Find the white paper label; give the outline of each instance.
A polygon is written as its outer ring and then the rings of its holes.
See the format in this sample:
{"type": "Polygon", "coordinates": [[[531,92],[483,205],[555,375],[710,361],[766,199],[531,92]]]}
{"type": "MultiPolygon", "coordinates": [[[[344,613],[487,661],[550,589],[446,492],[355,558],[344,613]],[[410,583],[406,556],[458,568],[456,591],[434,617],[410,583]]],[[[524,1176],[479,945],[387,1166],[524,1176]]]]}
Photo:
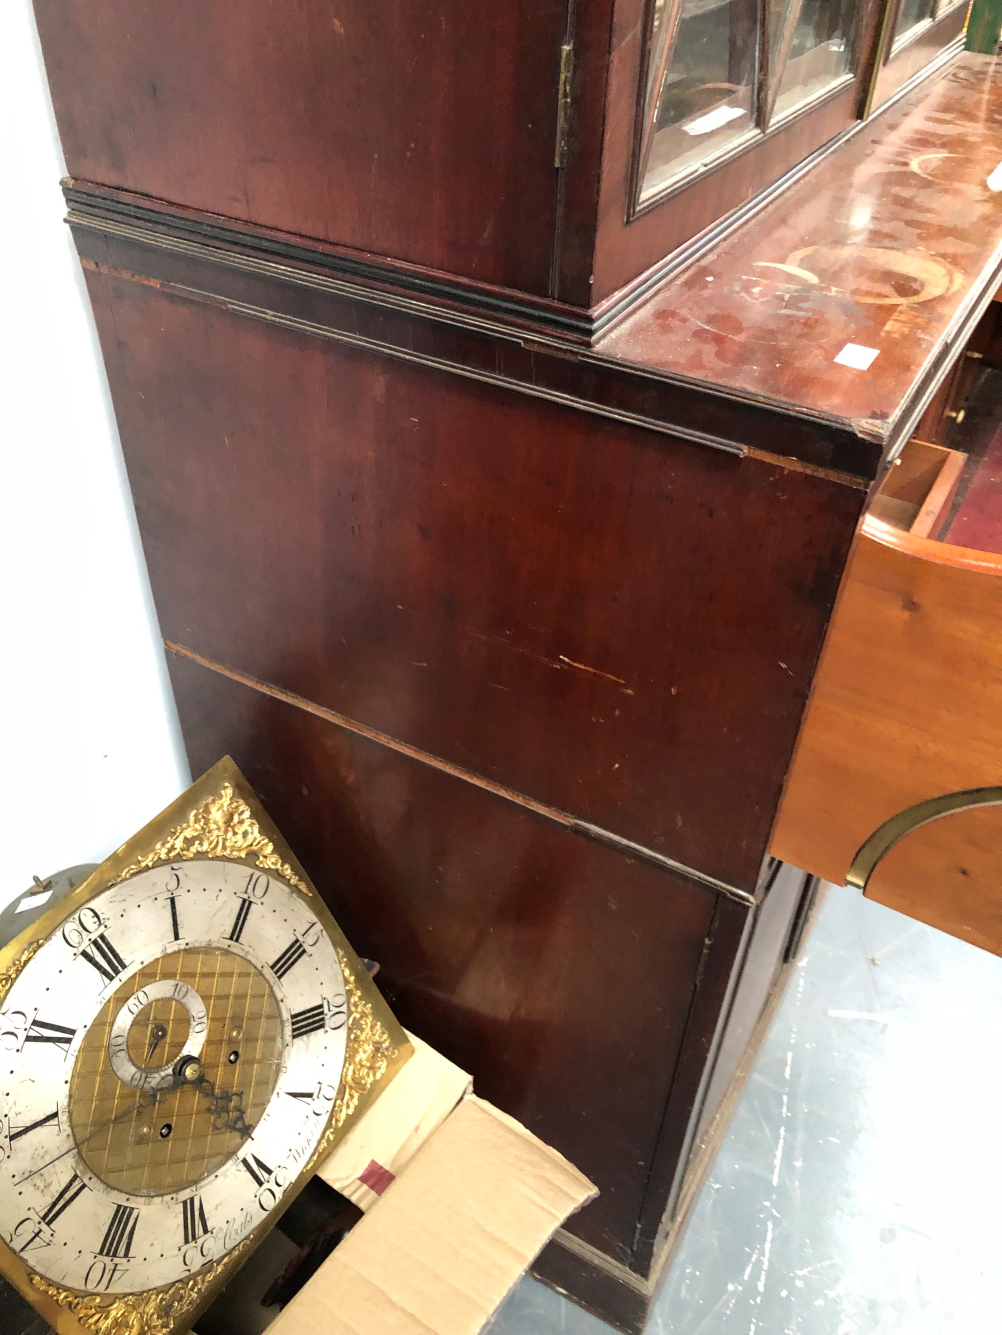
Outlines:
{"type": "Polygon", "coordinates": [[[15,909],[15,913],[20,913],[41,905],[45,904],[52,895],[51,890],[41,894],[33,894],[21,900],[15,909]]]}
{"type": "Polygon", "coordinates": [[[847,343],[833,360],[837,364],[844,365],[856,369],[867,370],[879,354],[879,350],[851,343],[847,343]]]}
{"type": "Polygon", "coordinates": [[[692,136],[699,136],[710,132],[745,114],[743,108],[731,106],[721,106],[682,127],[684,132],[692,136]]]}
{"type": "Polygon", "coordinates": [[[987,187],[994,192],[1002,191],[1002,162],[1001,162],[989,176],[986,181],[987,187]]]}

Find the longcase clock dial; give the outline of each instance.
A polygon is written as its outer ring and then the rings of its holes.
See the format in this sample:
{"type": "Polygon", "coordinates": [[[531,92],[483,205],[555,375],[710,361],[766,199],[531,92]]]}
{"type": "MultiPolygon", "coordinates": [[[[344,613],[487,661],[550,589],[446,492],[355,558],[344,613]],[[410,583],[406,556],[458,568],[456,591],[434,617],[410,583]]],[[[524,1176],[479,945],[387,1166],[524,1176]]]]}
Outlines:
{"type": "Polygon", "coordinates": [[[216,771],[240,778],[231,762],[224,762],[195,786],[219,791],[131,866],[129,844],[60,906],[58,920],[29,944],[0,980],[10,983],[0,1003],[0,1221],[6,1270],[30,1297],[44,1297],[82,1318],[98,1303],[108,1316],[120,1302],[124,1332],[139,1303],[173,1305],[180,1329],[290,1200],[331,1140],[408,1054],[406,1040],[378,999],[315,893],[262,834],[249,806],[216,771]],[[232,837],[198,838],[199,825],[221,817],[232,837]]]}

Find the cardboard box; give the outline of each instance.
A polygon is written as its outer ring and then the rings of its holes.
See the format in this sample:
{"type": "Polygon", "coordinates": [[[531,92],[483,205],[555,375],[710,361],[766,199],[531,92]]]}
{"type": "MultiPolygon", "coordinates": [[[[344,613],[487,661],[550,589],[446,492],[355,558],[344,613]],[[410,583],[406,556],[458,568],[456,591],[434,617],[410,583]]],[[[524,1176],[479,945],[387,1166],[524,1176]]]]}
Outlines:
{"type": "Polygon", "coordinates": [[[471,1077],[411,1034],[415,1052],[373,1106],[318,1170],[318,1175],[366,1213],[306,1285],[267,1327],[270,1335],[476,1335],[560,1224],[598,1191],[573,1165],[510,1117],[473,1094],[471,1077]]]}

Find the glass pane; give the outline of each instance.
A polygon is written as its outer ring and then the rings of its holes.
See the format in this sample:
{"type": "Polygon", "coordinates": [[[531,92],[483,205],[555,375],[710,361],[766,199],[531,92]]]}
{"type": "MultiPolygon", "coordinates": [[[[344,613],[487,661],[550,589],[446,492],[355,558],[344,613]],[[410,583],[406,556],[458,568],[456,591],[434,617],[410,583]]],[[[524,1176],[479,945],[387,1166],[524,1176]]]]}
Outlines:
{"type": "Polygon", "coordinates": [[[772,112],[773,117],[781,115],[800,103],[813,97],[849,72],[857,13],[857,0],[788,0],[772,7],[770,29],[770,69],[779,80],[772,112]]]}
{"type": "Polygon", "coordinates": [[[647,153],[641,197],[648,195],[685,170],[691,169],[749,131],[754,126],[757,40],[757,0],[662,0],[655,12],[655,36],[646,110],[647,134],[644,149],[647,153]]]}
{"type": "Polygon", "coordinates": [[[895,26],[894,41],[898,40],[919,24],[933,17],[936,5],[936,0],[903,0],[895,26]]]}

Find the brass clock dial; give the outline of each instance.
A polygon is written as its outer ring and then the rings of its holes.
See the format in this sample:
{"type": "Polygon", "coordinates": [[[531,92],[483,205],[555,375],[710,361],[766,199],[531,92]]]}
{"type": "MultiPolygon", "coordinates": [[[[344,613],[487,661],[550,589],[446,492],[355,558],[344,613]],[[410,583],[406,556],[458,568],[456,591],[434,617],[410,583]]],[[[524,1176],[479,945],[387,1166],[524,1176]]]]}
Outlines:
{"type": "Polygon", "coordinates": [[[137,838],[147,854],[128,866],[129,845],[36,926],[37,936],[6,971],[9,985],[0,1002],[0,1232],[5,1270],[42,1309],[45,1299],[83,1320],[97,1311],[122,1320],[101,1330],[183,1329],[236,1262],[290,1202],[321,1154],[408,1053],[408,1046],[316,895],[252,820],[257,842],[246,857],[249,806],[214,770],[200,784],[219,793],[189,813],[188,832],[228,807],[232,837],[137,838]],[[155,1313],[145,1326],[130,1325],[138,1307],[155,1313]]]}

